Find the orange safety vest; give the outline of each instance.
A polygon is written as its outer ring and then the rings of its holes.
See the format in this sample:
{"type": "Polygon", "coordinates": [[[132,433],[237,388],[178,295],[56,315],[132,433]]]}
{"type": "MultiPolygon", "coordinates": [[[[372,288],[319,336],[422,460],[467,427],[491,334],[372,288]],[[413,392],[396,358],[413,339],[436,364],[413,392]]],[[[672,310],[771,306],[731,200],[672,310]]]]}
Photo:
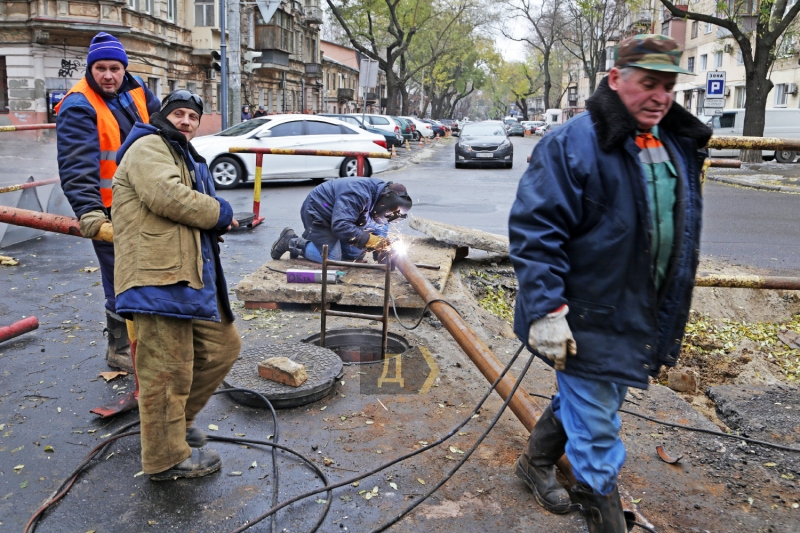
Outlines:
{"type": "MultiPolygon", "coordinates": [[[[55,107],[57,114],[61,105],[69,95],[75,92],[83,94],[95,111],[97,119],[97,128],[99,140],[100,158],[99,164],[100,178],[100,192],[103,203],[106,208],[110,208],[112,204],[112,179],[117,169],[116,159],[117,151],[121,146],[119,125],[104,99],[91,88],[84,77],[75,85],[55,107]]],[[[132,97],[141,118],[145,123],[149,123],[149,115],[146,102],[146,95],[143,88],[140,86],[128,92],[132,97]]]]}

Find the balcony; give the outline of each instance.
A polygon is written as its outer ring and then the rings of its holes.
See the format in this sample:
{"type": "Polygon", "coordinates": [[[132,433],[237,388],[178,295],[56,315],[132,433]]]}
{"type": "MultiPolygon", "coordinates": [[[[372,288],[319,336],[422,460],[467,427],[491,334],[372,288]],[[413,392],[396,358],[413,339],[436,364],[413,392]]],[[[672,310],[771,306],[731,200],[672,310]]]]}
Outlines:
{"type": "Polygon", "coordinates": [[[372,92],[367,92],[366,97],[366,102],[368,105],[372,105],[376,103],[378,98],[376,93],[372,92]]]}
{"type": "Polygon", "coordinates": [[[283,27],[272,25],[263,25],[255,24],[255,48],[263,50],[278,50],[289,53],[293,53],[292,46],[292,33],[283,27]]]}
{"type": "Polygon", "coordinates": [[[305,63],[305,75],[311,77],[318,78],[322,78],[323,74],[323,68],[321,64],[317,63],[305,63]]]}
{"type": "Polygon", "coordinates": [[[354,96],[354,89],[350,88],[339,88],[337,91],[337,99],[341,102],[348,102],[353,100],[354,96]]]}
{"type": "Polygon", "coordinates": [[[323,16],[321,8],[317,7],[313,7],[305,6],[305,16],[304,18],[306,23],[317,24],[323,23],[323,16]]]}

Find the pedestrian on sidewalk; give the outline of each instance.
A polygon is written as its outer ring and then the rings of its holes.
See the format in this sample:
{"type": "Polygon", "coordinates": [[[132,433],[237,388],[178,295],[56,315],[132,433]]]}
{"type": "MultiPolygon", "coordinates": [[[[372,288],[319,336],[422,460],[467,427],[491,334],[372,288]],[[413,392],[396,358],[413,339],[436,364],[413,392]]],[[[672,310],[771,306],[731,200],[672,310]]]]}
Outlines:
{"type": "MultiPolygon", "coordinates": [[[[81,234],[88,239],[96,236],[103,224],[109,222],[112,203],[112,179],[116,170],[116,153],[136,123],[147,123],[150,114],[158,110],[161,104],[140,78],[127,72],[128,58],[122,44],[113,36],[101,31],[92,39],[87,56],[86,75],[73,87],[56,107],[57,115],[56,129],[59,172],[62,189],[80,223],[81,234]]],[[[114,247],[112,243],[91,240],[98,259],[105,299],[108,340],[106,363],[111,367],[133,372],[130,345],[125,322],[116,312],[114,289],[114,247]]]]}
{"type": "Polygon", "coordinates": [[[285,228],[272,246],[271,257],[277,261],[289,250],[291,258],[302,257],[314,262],[322,263],[322,245],[329,245],[329,259],[363,262],[367,251],[382,252],[388,246],[387,239],[389,223],[406,218],[413,202],[402,184],[388,183],[376,178],[349,177],[330,180],[314,188],[309,194],[302,205],[300,212],[304,227],[303,237],[299,237],[291,228],[285,228]]]}
{"type": "Polygon", "coordinates": [[[262,117],[267,115],[267,113],[264,108],[264,106],[259,106],[258,108],[252,116],[252,118],[257,118],[262,117]]]}
{"type": "Polygon", "coordinates": [[[139,410],[141,423],[142,469],[153,481],[202,476],[220,469],[222,459],[214,450],[201,449],[206,439],[205,434],[193,425],[196,417],[238,358],[241,345],[228,298],[228,289],[221,263],[218,237],[232,227],[238,226],[229,203],[216,195],[212,178],[206,163],[189,142],[196,134],[203,112],[203,103],[199,95],[180,89],[166,96],[160,111],[153,114],[149,124],[137,124],[118,153],[119,166],[113,181],[115,201],[111,212],[116,222],[114,240],[117,251],[115,282],[118,312],[132,319],[138,343],[135,362],[139,385],[139,410]]]}
{"type": "Polygon", "coordinates": [[[565,451],[578,483],[571,489],[572,501],[581,505],[591,533],[625,533],[627,528],[616,483],[627,453],[619,437],[620,421],[617,414],[629,387],[646,388],[663,366],[674,366],[678,360],[698,263],[702,205],[700,175],[704,147],[712,131],[672,99],[677,73],[692,74],[681,68],[679,43],[664,35],[639,35],[622,41],[616,50],[614,66],[587,102],[587,110],[547,136],[535,147],[526,173],[522,176],[509,220],[510,254],[519,283],[514,330],[527,347],[556,370],[558,392],[539,420],[514,470],[532,490],[538,503],[553,513],[568,513],[571,497],[554,477],[554,465],[565,451]]]}

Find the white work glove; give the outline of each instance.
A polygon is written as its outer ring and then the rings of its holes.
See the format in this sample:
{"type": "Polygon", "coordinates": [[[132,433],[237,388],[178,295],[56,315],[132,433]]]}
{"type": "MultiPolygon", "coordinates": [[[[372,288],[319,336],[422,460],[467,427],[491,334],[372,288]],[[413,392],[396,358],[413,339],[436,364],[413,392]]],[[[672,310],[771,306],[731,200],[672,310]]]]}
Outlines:
{"type": "Polygon", "coordinates": [[[529,330],[528,344],[535,351],[553,361],[556,370],[563,371],[566,365],[567,354],[575,356],[577,352],[577,346],[566,319],[569,310],[567,305],[563,305],[559,309],[532,323],[529,330]]]}
{"type": "Polygon", "coordinates": [[[110,222],[105,212],[101,210],[93,210],[82,215],[79,221],[80,230],[82,235],[86,238],[94,238],[99,232],[103,224],[110,222]]]}

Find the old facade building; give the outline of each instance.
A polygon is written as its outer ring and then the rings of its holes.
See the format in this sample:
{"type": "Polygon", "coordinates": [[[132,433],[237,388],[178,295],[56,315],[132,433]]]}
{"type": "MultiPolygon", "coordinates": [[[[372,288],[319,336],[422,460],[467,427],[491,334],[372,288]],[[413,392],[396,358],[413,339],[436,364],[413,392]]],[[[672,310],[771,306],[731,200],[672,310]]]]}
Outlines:
{"type": "Polygon", "coordinates": [[[386,90],[385,73],[380,70],[378,74],[378,86],[366,93],[359,85],[359,78],[361,59],[361,54],[354,49],[329,41],[321,41],[320,45],[323,55],[324,110],[328,113],[354,113],[363,111],[364,98],[366,98],[366,112],[371,113],[382,113],[381,109],[385,107],[386,90]]]}

